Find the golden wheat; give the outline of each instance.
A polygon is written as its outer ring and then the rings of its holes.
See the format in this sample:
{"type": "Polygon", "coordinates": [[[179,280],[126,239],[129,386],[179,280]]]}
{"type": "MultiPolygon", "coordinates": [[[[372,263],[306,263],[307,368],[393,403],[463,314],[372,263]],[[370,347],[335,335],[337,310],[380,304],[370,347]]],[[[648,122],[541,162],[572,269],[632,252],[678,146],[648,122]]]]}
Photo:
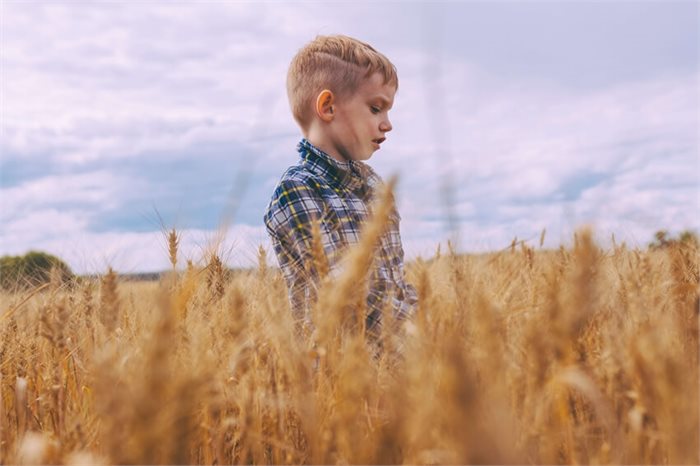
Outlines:
{"type": "MultiPolygon", "coordinates": [[[[400,350],[375,353],[360,328],[355,315],[376,239],[386,225],[389,203],[379,205],[362,244],[347,255],[339,278],[324,281],[314,313],[316,332],[301,338],[296,336],[283,279],[277,270],[269,269],[262,249],[259,270],[227,273],[218,257],[212,254],[203,270],[189,262],[186,271],[169,273],[158,283],[120,283],[112,270],[101,280],[99,300],[94,297],[94,283],[87,281],[72,287],[52,286],[0,296],[0,463],[103,464],[278,464],[393,463],[698,464],[698,247],[678,244],[659,250],[629,250],[623,243],[605,251],[595,244],[591,232],[577,231],[574,247],[549,250],[536,249],[517,239],[502,252],[479,255],[440,254],[408,264],[409,279],[420,291],[419,309],[413,323],[399,333],[385,328],[386,347],[400,350]]],[[[170,261],[176,266],[178,235],[170,235],[170,261]]],[[[323,261],[321,244],[315,244],[315,261],[323,261]]]]}

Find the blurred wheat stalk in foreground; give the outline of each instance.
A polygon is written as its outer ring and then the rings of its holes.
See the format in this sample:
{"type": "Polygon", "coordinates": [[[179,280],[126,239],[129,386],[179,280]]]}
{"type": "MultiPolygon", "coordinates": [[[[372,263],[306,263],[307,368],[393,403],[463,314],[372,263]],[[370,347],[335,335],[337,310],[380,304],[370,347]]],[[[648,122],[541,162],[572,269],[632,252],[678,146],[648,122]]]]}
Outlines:
{"type": "MultiPolygon", "coordinates": [[[[409,280],[417,286],[421,301],[416,321],[394,333],[383,333],[383,352],[376,356],[362,333],[342,323],[344,310],[357,298],[327,282],[320,294],[323,307],[315,310],[319,331],[305,338],[295,338],[283,280],[277,270],[267,268],[263,249],[258,271],[229,272],[215,254],[205,259],[208,265],[175,271],[157,283],[120,283],[112,271],[99,282],[82,281],[69,288],[54,284],[36,294],[19,293],[3,296],[0,318],[0,463],[74,464],[385,463],[533,463],[658,464],[698,464],[698,246],[677,244],[654,251],[629,250],[623,245],[603,252],[583,230],[571,249],[536,250],[524,244],[499,253],[472,256],[442,255],[409,264],[409,280]]],[[[168,253],[175,268],[178,238],[173,231],[168,253]]],[[[361,267],[347,267],[360,283],[361,267]]],[[[366,260],[368,254],[356,253],[354,261],[366,260]]],[[[345,288],[353,276],[338,279],[345,288]]]]}

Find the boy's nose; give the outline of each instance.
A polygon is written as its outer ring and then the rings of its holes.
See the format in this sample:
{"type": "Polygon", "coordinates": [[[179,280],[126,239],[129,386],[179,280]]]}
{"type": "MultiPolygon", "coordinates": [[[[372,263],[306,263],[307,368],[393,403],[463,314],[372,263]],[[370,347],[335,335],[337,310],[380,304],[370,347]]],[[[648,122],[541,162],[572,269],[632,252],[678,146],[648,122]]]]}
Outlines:
{"type": "Polygon", "coordinates": [[[390,121],[387,119],[380,124],[380,130],[384,132],[388,132],[392,130],[392,126],[390,121]]]}

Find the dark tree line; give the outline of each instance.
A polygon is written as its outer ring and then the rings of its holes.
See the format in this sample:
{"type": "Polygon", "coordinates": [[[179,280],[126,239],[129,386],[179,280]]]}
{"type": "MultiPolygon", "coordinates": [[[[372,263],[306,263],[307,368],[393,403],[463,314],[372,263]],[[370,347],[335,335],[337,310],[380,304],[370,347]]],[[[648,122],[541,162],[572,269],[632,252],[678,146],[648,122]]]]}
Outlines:
{"type": "Polygon", "coordinates": [[[47,283],[53,279],[61,283],[65,283],[71,280],[74,276],[69,266],[63,261],[57,257],[44,252],[35,251],[31,251],[22,256],[4,256],[0,257],[0,288],[7,290],[18,290],[30,288],[47,283]]]}
{"type": "Polygon", "coordinates": [[[698,246],[699,243],[697,234],[691,230],[687,230],[683,231],[676,237],[671,236],[667,230],[658,230],[654,236],[654,241],[648,244],[650,249],[661,249],[677,245],[689,245],[698,246]]]}

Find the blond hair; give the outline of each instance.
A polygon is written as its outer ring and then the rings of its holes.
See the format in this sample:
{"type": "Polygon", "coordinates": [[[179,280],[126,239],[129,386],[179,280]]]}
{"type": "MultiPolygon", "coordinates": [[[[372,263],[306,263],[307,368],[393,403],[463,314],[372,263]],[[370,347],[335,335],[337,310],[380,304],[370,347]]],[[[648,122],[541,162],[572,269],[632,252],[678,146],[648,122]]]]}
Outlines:
{"type": "Polygon", "coordinates": [[[308,129],[313,113],[313,105],[318,94],[324,89],[328,89],[335,94],[338,99],[352,94],[358,89],[363,80],[378,72],[384,77],[384,84],[390,84],[398,88],[398,78],[395,66],[382,54],[366,43],[350,37],[341,35],[318,36],[298,52],[292,60],[287,74],[287,93],[293,116],[303,130],[308,129]]]}

